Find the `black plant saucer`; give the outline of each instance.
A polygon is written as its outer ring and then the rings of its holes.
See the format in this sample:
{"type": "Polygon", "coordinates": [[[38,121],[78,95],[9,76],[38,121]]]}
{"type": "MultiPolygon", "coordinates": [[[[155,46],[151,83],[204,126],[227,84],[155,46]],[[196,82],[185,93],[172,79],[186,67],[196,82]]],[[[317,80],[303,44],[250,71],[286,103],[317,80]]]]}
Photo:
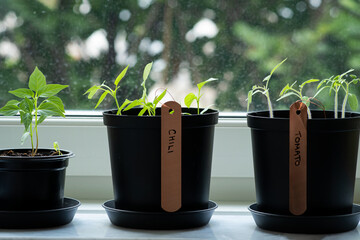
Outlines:
{"type": "Polygon", "coordinates": [[[45,210],[18,211],[0,211],[0,228],[7,229],[21,229],[42,228],[46,228],[59,226],[64,225],[70,223],[73,219],[77,210],[81,203],[78,200],[69,198],[64,198],[64,203],[63,207],[55,209],[45,210]]]}
{"type": "Polygon", "coordinates": [[[209,201],[208,208],[199,210],[189,211],[180,211],[172,213],[162,212],[145,212],[116,209],[114,200],[109,200],[103,204],[103,208],[104,207],[112,224],[122,227],[131,228],[141,229],[162,230],[166,230],[183,229],[200,227],[206,225],[210,220],[216,208],[218,207],[216,203],[212,201],[209,201]]]}
{"type": "Polygon", "coordinates": [[[360,218],[360,205],[353,204],[352,212],[348,214],[327,216],[303,216],[283,215],[261,211],[256,203],[252,204],[248,208],[250,212],[251,212],[257,226],[263,229],[268,230],[282,232],[293,233],[316,234],[321,234],[338,233],[348,231],[355,229],[358,225],[360,218]]]}

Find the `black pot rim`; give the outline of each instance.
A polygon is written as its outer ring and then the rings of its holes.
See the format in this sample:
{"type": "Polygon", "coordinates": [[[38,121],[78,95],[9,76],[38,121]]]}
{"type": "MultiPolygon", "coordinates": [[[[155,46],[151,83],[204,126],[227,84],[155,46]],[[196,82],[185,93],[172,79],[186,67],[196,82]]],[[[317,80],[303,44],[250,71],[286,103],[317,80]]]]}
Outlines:
{"type": "MultiPolygon", "coordinates": [[[[59,170],[63,169],[67,167],[69,158],[76,156],[73,152],[61,149],[63,155],[45,156],[37,156],[33,157],[29,156],[0,156],[0,171],[7,170],[31,171],[38,170],[59,170]]],[[[27,151],[32,150],[27,148],[20,148],[16,149],[1,149],[0,152],[12,150],[15,151],[27,151]]],[[[53,151],[53,149],[44,149],[42,148],[37,151],[53,151]]]]}
{"type": "MultiPolygon", "coordinates": [[[[345,131],[360,130],[360,113],[350,112],[346,112],[346,117],[334,119],[334,111],[327,111],[311,110],[313,118],[307,120],[308,127],[308,131],[345,131]],[[327,118],[324,118],[324,113],[327,118]]],[[[250,128],[259,129],[269,130],[284,131],[288,131],[289,127],[289,110],[275,110],[274,113],[274,118],[269,118],[269,111],[258,111],[252,112],[247,114],[247,123],[250,128]]]]}
{"type": "MultiPolygon", "coordinates": [[[[134,108],[124,112],[127,114],[116,115],[117,110],[112,110],[104,111],[103,114],[104,125],[109,127],[140,128],[161,128],[161,108],[156,108],[157,114],[154,116],[148,116],[146,115],[142,116],[138,116],[139,111],[140,113],[141,108],[134,108]]],[[[182,112],[190,113],[192,115],[182,115],[182,127],[184,128],[203,127],[216,125],[218,122],[219,110],[209,109],[203,114],[197,114],[197,108],[182,108],[182,112]]],[[[200,109],[201,112],[204,109],[200,109]]]]}
{"type": "MultiPolygon", "coordinates": [[[[57,160],[61,160],[65,158],[71,158],[75,156],[76,155],[72,152],[67,150],[60,149],[60,150],[63,154],[62,155],[44,156],[33,156],[35,157],[27,156],[0,156],[0,161],[3,160],[8,159],[17,160],[22,161],[20,160],[29,161],[37,161],[48,160],[52,160],[56,161],[57,160]]],[[[16,152],[17,151],[31,151],[31,149],[27,148],[9,148],[7,149],[0,149],[0,153],[5,151],[9,151],[12,150],[16,152]]],[[[54,149],[46,148],[40,148],[39,147],[38,152],[47,152],[54,151],[54,149]]]]}

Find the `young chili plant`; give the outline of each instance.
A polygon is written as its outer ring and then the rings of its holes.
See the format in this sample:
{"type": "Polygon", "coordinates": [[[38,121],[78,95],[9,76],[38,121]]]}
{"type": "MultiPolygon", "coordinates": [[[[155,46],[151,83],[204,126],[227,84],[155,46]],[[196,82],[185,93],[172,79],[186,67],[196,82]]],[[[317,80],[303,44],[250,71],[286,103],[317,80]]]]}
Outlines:
{"type": "Polygon", "coordinates": [[[207,80],[199,83],[197,85],[198,90],[198,94],[196,96],[194,93],[190,93],[185,97],[184,102],[187,107],[190,108],[190,106],[195,99],[197,106],[197,114],[201,114],[207,111],[210,106],[206,107],[208,108],[203,109],[201,113],[200,112],[200,98],[202,97],[201,90],[204,85],[210,82],[218,80],[215,78],[211,78],[207,80]]]}
{"type": "Polygon", "coordinates": [[[13,100],[8,101],[5,106],[0,109],[0,114],[8,116],[12,116],[20,114],[21,123],[24,125],[25,129],[24,133],[21,138],[22,145],[29,136],[31,140],[32,151],[31,155],[34,156],[37,154],[39,144],[38,127],[48,116],[58,116],[65,117],[65,112],[63,103],[61,99],[55,95],[68,86],[69,85],[53,84],[47,84],[44,74],[36,67],[30,76],[28,86],[30,88],[20,88],[8,92],[21,99],[21,101],[13,100]],[[36,140],[36,146],[34,146],[34,136],[36,140]]]}
{"type": "Polygon", "coordinates": [[[167,91],[165,89],[158,97],[157,95],[153,101],[148,100],[146,85],[146,81],[150,73],[153,63],[151,62],[145,66],[143,74],[143,81],[141,85],[143,88],[143,93],[141,98],[132,101],[127,98],[120,107],[117,98],[117,91],[120,87],[119,84],[125,75],[128,69],[128,66],[121,72],[114,82],[115,88],[113,89],[106,85],[104,83],[100,85],[96,85],[87,90],[84,94],[88,94],[88,99],[91,99],[99,90],[103,92],[98,101],[95,108],[97,108],[109,93],[114,99],[117,107],[117,115],[121,115],[123,111],[129,110],[135,107],[141,106],[142,108],[138,115],[141,116],[147,112],[150,116],[156,115],[156,107],[157,105],[165,95],[167,91]]]}

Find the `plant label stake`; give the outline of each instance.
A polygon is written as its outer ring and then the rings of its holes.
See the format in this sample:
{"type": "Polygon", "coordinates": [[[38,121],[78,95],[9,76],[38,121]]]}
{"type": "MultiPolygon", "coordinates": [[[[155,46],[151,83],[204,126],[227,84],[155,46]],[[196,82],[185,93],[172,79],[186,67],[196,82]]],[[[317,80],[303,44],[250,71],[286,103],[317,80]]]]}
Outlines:
{"type": "Polygon", "coordinates": [[[298,101],[290,106],[290,110],[289,137],[289,210],[292,214],[297,215],[302,215],[306,211],[307,207],[307,107],[303,102],[298,101]]]}
{"type": "Polygon", "coordinates": [[[168,212],[175,212],[181,208],[181,137],[181,105],[174,101],[169,101],[162,105],[161,110],[161,205],[162,209],[168,212]]]}

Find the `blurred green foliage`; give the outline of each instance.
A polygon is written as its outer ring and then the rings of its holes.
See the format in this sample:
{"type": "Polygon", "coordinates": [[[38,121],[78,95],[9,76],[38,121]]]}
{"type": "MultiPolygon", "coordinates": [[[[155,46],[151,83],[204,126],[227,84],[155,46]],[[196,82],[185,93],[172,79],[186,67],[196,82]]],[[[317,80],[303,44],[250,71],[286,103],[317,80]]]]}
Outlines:
{"type": "MultiPolygon", "coordinates": [[[[31,72],[37,64],[43,71],[50,83],[68,84],[71,86],[61,94],[67,109],[91,109],[97,101],[91,102],[82,94],[91,86],[105,81],[108,85],[129,63],[131,68],[122,84],[119,101],[122,102],[126,96],[133,95],[134,99],[141,97],[141,74],[146,63],[161,59],[168,63],[162,71],[161,79],[164,83],[172,81],[181,68],[187,67],[194,85],[211,77],[220,79],[212,84],[217,91],[216,108],[225,111],[246,111],[247,91],[255,84],[259,84],[272,68],[284,58],[289,58],[276,72],[270,85],[270,94],[273,100],[277,99],[281,89],[287,84],[295,81],[302,82],[311,78],[323,79],[344,72],[353,67],[357,76],[360,68],[360,2],[355,0],[316,0],[302,1],[264,0],[244,1],[232,0],[222,1],[208,0],[196,1],[174,0],[102,0],[1,0],[0,19],[0,107],[11,97],[7,92],[25,85],[31,72]],[[106,32],[107,49],[94,57],[86,56],[81,52],[78,56],[69,53],[69,46],[74,43],[82,47],[92,34],[99,30],[106,32]],[[204,17],[216,23],[219,32],[213,37],[201,37],[186,41],[187,33],[204,17]],[[152,41],[159,40],[163,45],[163,50],[154,54],[141,48],[144,39],[152,41]],[[115,44],[122,36],[126,41],[122,48],[115,44]],[[12,57],[14,44],[19,52],[18,56],[12,57]]],[[[267,108],[265,99],[256,95],[251,110],[267,108]]],[[[294,99],[278,102],[274,101],[274,109],[287,108],[294,99]]],[[[319,97],[329,109],[333,103],[327,103],[328,93],[324,93],[319,97]]],[[[114,103],[104,101],[103,108],[112,108],[114,103]]],[[[156,81],[148,81],[149,87],[156,81]]],[[[352,91],[359,93],[358,88],[352,91]]]]}

